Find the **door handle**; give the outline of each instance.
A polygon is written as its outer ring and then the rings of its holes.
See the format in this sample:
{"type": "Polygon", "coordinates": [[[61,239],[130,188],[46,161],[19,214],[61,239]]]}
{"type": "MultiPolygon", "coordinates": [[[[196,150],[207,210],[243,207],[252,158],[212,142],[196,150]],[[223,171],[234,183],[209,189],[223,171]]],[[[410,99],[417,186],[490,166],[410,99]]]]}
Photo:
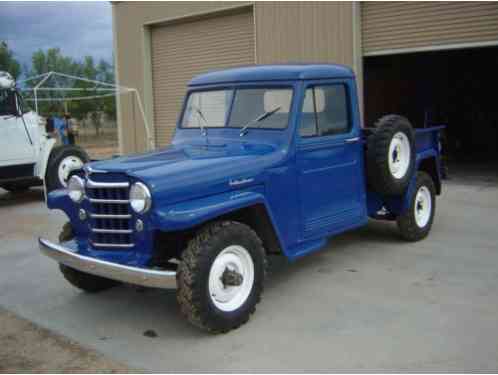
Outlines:
{"type": "Polygon", "coordinates": [[[354,143],[359,141],[360,139],[360,137],[355,137],[347,139],[346,138],[345,143],[354,143]]]}

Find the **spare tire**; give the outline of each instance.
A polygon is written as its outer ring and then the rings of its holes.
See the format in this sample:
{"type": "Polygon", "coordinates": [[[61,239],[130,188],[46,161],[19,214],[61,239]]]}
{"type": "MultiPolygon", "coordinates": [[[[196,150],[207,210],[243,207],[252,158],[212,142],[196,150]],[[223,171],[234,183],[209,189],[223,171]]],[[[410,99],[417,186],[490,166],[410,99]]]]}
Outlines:
{"type": "Polygon", "coordinates": [[[382,117],[375,124],[376,130],[368,137],[367,144],[366,160],[368,184],[376,192],[383,195],[400,195],[404,193],[408,186],[415,169],[415,159],[416,155],[413,129],[409,121],[404,117],[397,115],[391,114],[382,117]]]}

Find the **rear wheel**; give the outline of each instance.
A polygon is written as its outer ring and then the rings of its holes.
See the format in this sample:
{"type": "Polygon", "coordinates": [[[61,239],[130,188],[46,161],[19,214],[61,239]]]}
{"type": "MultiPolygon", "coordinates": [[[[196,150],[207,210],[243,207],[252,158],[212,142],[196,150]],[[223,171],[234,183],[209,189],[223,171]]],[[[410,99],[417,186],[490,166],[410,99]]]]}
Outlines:
{"type": "Polygon", "coordinates": [[[426,237],[430,231],[432,225],[435,212],[436,203],[435,200],[435,187],[432,179],[426,172],[417,172],[416,189],[411,199],[411,203],[409,209],[402,215],[397,218],[397,223],[402,237],[408,241],[417,241],[426,237]]]}
{"type": "Polygon", "coordinates": [[[76,146],[68,145],[60,146],[53,149],[47,166],[46,177],[46,186],[48,193],[50,191],[67,187],[67,183],[70,172],[82,168],[85,163],[89,161],[89,157],[84,150],[76,146]]]}
{"type": "Polygon", "coordinates": [[[224,333],[236,328],[247,322],[261,296],[265,274],[266,259],[261,240],[251,228],[244,224],[236,222],[224,221],[207,225],[190,243],[182,255],[182,260],[177,271],[177,282],[178,286],[177,297],[183,314],[193,324],[201,328],[214,333],[224,333]]]}

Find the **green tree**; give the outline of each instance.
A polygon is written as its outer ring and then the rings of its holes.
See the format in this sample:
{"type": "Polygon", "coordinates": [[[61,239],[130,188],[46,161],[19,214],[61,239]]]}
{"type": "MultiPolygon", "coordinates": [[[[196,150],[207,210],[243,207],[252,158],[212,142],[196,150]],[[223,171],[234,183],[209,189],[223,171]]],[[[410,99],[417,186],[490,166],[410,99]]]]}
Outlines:
{"type": "MultiPolygon", "coordinates": [[[[75,60],[69,56],[64,56],[58,48],[51,48],[45,51],[39,50],[33,53],[32,58],[32,64],[30,69],[25,69],[27,77],[31,77],[52,71],[103,82],[110,83],[114,83],[114,67],[106,61],[101,59],[96,66],[92,56],[85,56],[82,61],[75,60]]],[[[69,109],[73,117],[80,119],[89,118],[95,128],[96,133],[99,134],[101,126],[101,114],[105,113],[107,117],[115,120],[116,116],[116,105],[114,96],[108,96],[100,98],[69,101],[69,109]]],[[[55,87],[59,85],[62,87],[86,89],[79,91],[60,91],[56,92],[38,91],[38,97],[51,98],[59,97],[63,95],[69,99],[72,97],[97,96],[108,92],[105,91],[92,90],[100,86],[93,83],[79,80],[63,79],[64,80],[50,78],[46,83],[46,86],[55,87]]],[[[46,114],[52,110],[62,111],[63,107],[63,102],[39,102],[39,108],[41,113],[46,114]]],[[[33,87],[40,81],[31,81],[27,84],[33,87]]]]}
{"type": "Polygon", "coordinates": [[[16,80],[18,78],[21,72],[21,67],[18,61],[14,58],[12,50],[8,49],[8,44],[4,41],[0,41],[0,70],[9,72],[16,80]]]}

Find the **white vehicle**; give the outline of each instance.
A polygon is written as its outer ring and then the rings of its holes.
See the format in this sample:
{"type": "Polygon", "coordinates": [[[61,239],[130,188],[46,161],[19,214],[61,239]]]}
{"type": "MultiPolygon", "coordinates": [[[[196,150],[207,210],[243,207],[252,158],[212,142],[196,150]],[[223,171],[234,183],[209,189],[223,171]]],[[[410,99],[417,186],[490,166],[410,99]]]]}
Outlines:
{"type": "Polygon", "coordinates": [[[24,190],[32,186],[42,185],[44,181],[48,192],[66,186],[69,173],[73,170],[82,167],[89,159],[87,154],[80,148],[72,145],[56,146],[56,139],[46,132],[43,119],[32,111],[27,111],[20,94],[16,88],[15,82],[9,73],[0,72],[0,187],[12,192],[24,190]]]}

